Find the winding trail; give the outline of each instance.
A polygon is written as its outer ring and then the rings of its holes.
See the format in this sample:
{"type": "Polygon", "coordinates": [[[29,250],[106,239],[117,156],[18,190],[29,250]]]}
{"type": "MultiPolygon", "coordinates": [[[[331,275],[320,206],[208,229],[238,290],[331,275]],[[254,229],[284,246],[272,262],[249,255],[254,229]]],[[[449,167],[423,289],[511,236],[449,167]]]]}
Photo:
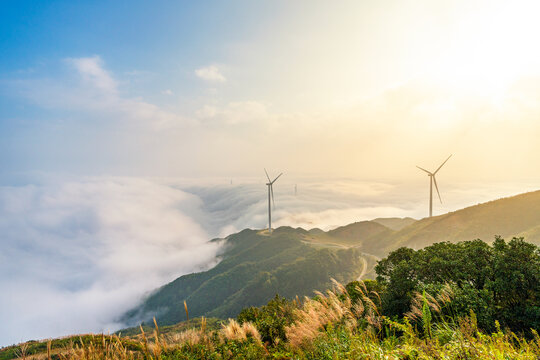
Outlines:
{"type": "Polygon", "coordinates": [[[358,276],[357,281],[363,280],[362,279],[362,277],[366,274],[368,265],[366,260],[363,256],[362,258],[363,264],[363,268],[360,275],[358,276]]]}

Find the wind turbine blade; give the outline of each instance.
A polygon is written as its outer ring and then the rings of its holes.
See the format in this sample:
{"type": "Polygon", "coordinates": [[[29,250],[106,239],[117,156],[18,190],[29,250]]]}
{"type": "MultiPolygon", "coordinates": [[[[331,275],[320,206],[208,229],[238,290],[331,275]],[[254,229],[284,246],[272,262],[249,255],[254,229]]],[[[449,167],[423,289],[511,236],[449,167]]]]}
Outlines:
{"type": "Polygon", "coordinates": [[[418,166],[416,166],[416,167],[425,172],[429,174],[430,175],[432,175],[431,172],[428,171],[418,166]]]}
{"type": "Polygon", "coordinates": [[[280,173],[272,182],[271,180],[272,185],[283,173],[280,173]]]}
{"type": "Polygon", "coordinates": [[[453,155],[451,154],[437,169],[433,174],[435,175],[443,166],[450,158],[453,155]]]}
{"type": "Polygon", "coordinates": [[[265,173],[268,179],[269,183],[271,183],[270,177],[269,176],[265,168],[264,169],[265,173]]]}
{"type": "Polygon", "coordinates": [[[438,196],[441,203],[442,205],[442,201],[439,191],[436,180],[435,176],[432,176],[433,180],[438,196]]]}
{"type": "Polygon", "coordinates": [[[273,207],[275,207],[274,195],[273,191],[273,187],[271,184],[270,187],[271,195],[273,207]]]}

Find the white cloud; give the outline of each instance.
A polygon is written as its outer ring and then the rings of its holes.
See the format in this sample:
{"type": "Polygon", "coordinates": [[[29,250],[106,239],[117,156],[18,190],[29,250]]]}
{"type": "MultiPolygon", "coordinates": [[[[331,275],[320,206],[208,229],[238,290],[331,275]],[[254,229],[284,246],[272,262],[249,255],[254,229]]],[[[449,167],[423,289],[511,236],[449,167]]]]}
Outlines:
{"type": "Polygon", "coordinates": [[[163,90],[162,93],[162,94],[167,95],[173,95],[173,94],[172,90],[168,89],[167,90],[163,90]]]}
{"type": "Polygon", "coordinates": [[[183,274],[213,265],[219,245],[209,242],[210,236],[190,214],[198,212],[202,204],[196,196],[154,182],[138,179],[99,178],[44,185],[13,187],[0,187],[0,239],[2,251],[0,255],[0,287],[11,296],[0,296],[0,345],[36,338],[42,338],[86,331],[105,331],[118,329],[115,319],[125,311],[138,303],[144,294],[183,274]]]}
{"type": "MultiPolygon", "coordinates": [[[[390,184],[361,182],[347,180],[337,181],[293,179],[286,172],[275,185],[275,207],[273,211],[273,225],[278,226],[284,225],[308,229],[316,227],[326,230],[356,221],[385,216],[417,216],[424,209],[420,200],[401,207],[392,200],[404,196],[399,194],[401,190],[390,184]],[[298,196],[294,192],[294,184],[297,184],[298,196]]],[[[264,171],[259,181],[244,181],[237,179],[234,185],[179,186],[200,198],[208,215],[202,218],[202,225],[211,232],[223,236],[247,228],[265,228],[267,224],[267,189],[265,185],[264,171]]],[[[409,200],[415,196],[422,199],[416,191],[407,191],[405,197],[409,200]]]]}
{"type": "MultiPolygon", "coordinates": [[[[512,86],[503,97],[480,93],[470,96],[438,80],[430,81],[421,78],[401,84],[355,104],[318,111],[308,107],[304,112],[283,106],[266,98],[244,97],[234,93],[235,101],[209,94],[206,88],[201,96],[171,96],[167,107],[127,95],[130,89],[108,69],[99,57],[68,59],[74,78],[20,80],[8,92],[18,95],[22,93],[40,105],[60,111],[43,114],[61,118],[66,139],[76,138],[68,145],[45,136],[36,136],[17,142],[20,158],[33,159],[26,149],[41,141],[43,150],[40,154],[49,155],[50,163],[34,161],[34,166],[50,166],[58,156],[51,149],[72,146],[61,153],[77,153],[87,157],[75,160],[79,169],[96,162],[95,153],[80,150],[79,144],[88,140],[77,127],[91,126],[97,137],[110,140],[99,145],[111,154],[98,170],[118,174],[118,165],[132,162],[129,173],[169,175],[187,174],[194,175],[224,174],[235,172],[246,174],[263,159],[279,161],[281,166],[293,167],[304,174],[324,173],[390,179],[418,177],[414,170],[415,161],[436,162],[453,152],[460,161],[459,170],[451,171],[462,180],[480,177],[488,181],[509,179],[517,174],[523,178],[536,176],[540,173],[526,164],[540,148],[538,140],[538,88],[536,79],[526,78],[512,86]],[[178,161],[178,156],[184,156],[183,162],[178,161]],[[506,146],[492,146],[498,143],[506,146]]],[[[74,166],[62,165],[64,171],[79,171],[74,166]]],[[[48,130],[52,134],[60,134],[51,124],[48,130]]],[[[21,133],[29,133],[35,127],[27,127],[21,133]]]]}
{"type": "Polygon", "coordinates": [[[114,93],[117,91],[117,83],[107,71],[103,67],[103,62],[101,58],[97,56],[82,58],[69,58],[65,60],[75,68],[87,83],[88,82],[95,87],[104,91],[114,93]]]}
{"type": "MultiPolygon", "coordinates": [[[[146,101],[141,97],[136,98],[123,95],[119,88],[119,83],[111,73],[105,69],[103,60],[98,56],[78,58],[69,58],[64,61],[76,70],[75,82],[68,79],[45,80],[41,79],[18,81],[14,83],[23,95],[43,107],[64,110],[81,110],[92,115],[96,118],[105,119],[128,126],[135,126],[150,129],[155,131],[191,125],[195,122],[190,119],[146,101]]],[[[166,90],[166,94],[172,94],[172,90],[166,90]]]]}
{"type": "Polygon", "coordinates": [[[268,120],[272,116],[270,115],[265,104],[255,101],[240,101],[236,102],[231,102],[222,107],[209,105],[206,105],[196,112],[197,117],[202,120],[214,119],[214,120],[231,125],[268,120]]]}
{"type": "Polygon", "coordinates": [[[195,72],[196,76],[206,81],[213,82],[226,82],[226,78],[225,77],[220,71],[218,67],[214,65],[210,65],[210,66],[200,68],[195,70],[195,72]]]}
{"type": "Polygon", "coordinates": [[[200,109],[196,111],[196,116],[201,119],[211,119],[215,117],[219,113],[219,109],[216,106],[206,105],[200,109]]]}

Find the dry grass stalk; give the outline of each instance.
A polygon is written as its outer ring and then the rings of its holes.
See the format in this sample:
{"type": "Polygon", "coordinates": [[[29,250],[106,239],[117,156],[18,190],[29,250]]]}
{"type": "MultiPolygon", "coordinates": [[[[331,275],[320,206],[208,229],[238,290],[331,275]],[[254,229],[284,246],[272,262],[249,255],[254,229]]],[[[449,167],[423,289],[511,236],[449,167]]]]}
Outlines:
{"type": "MultiPolygon", "coordinates": [[[[371,329],[382,330],[383,320],[378,307],[368,295],[368,289],[362,281],[355,289],[361,296],[361,300],[353,303],[345,287],[336,281],[332,279],[334,286],[334,291],[329,291],[325,294],[315,291],[316,299],[310,299],[306,297],[303,306],[295,311],[297,320],[290,326],[286,328],[286,336],[290,343],[294,347],[299,347],[320,335],[326,328],[328,324],[333,324],[340,323],[353,332],[358,326],[357,318],[365,318],[371,329]]],[[[380,303],[380,298],[377,293],[374,293],[376,297],[380,303]]]]}
{"type": "Polygon", "coordinates": [[[187,304],[185,300],[184,301],[184,307],[186,314],[186,318],[188,322],[189,320],[189,314],[187,304]]]}
{"type": "Polygon", "coordinates": [[[158,351],[160,354],[162,347],[165,351],[167,350],[167,346],[166,341],[163,340],[160,333],[156,318],[154,317],[153,316],[153,320],[155,327],[154,333],[155,339],[155,347],[159,350],[155,350],[158,351]]]}
{"type": "Polygon", "coordinates": [[[343,285],[333,278],[330,279],[332,283],[334,288],[333,290],[334,293],[339,295],[347,293],[347,291],[344,285],[343,285]]]}
{"type": "Polygon", "coordinates": [[[360,318],[364,313],[365,308],[362,302],[357,302],[352,306],[352,310],[355,315],[360,318]]]}
{"type": "Polygon", "coordinates": [[[382,301],[380,296],[378,292],[374,291],[370,291],[370,294],[372,294],[378,299],[379,305],[377,306],[382,307],[382,301]]]}
{"type": "Polygon", "coordinates": [[[241,325],[233,319],[229,319],[229,323],[223,326],[220,333],[225,339],[232,340],[245,341],[250,337],[254,339],[259,343],[261,343],[261,338],[259,333],[257,329],[253,323],[249,322],[245,322],[241,325]]]}
{"type": "Polygon", "coordinates": [[[22,343],[19,348],[16,352],[16,356],[21,359],[24,360],[26,360],[27,353],[28,347],[28,343],[22,343]]]}
{"type": "Polygon", "coordinates": [[[326,325],[344,320],[347,325],[351,327],[355,326],[356,322],[350,298],[347,296],[343,299],[338,298],[338,294],[342,294],[344,287],[336,286],[336,292],[328,291],[326,295],[319,292],[316,293],[318,299],[314,300],[307,298],[305,299],[303,307],[295,311],[298,320],[290,326],[286,328],[286,337],[294,348],[300,346],[305,342],[317,337],[325,329],[326,325]]]}
{"type": "Polygon", "coordinates": [[[197,331],[194,329],[189,329],[187,330],[182,332],[174,335],[173,340],[176,344],[181,345],[188,344],[189,346],[193,346],[201,342],[202,337],[199,331],[197,331]]]}
{"type": "Polygon", "coordinates": [[[149,352],[149,350],[148,341],[143,328],[141,324],[140,326],[141,334],[143,339],[144,351],[147,357],[150,357],[149,352]]]}
{"type": "Polygon", "coordinates": [[[444,287],[441,290],[437,297],[438,301],[442,304],[445,305],[449,303],[453,300],[454,296],[455,295],[451,285],[449,283],[445,283],[444,287]]]}
{"type": "Polygon", "coordinates": [[[362,288],[361,290],[357,285],[357,288],[363,295],[367,295],[368,294],[368,290],[364,282],[363,281],[359,281],[359,283],[362,288]]]}
{"type": "Polygon", "coordinates": [[[202,334],[204,334],[206,330],[206,319],[203,315],[201,318],[201,325],[200,329],[202,334]]]}
{"type": "Polygon", "coordinates": [[[156,338],[156,342],[159,342],[159,337],[160,333],[159,332],[159,328],[155,317],[153,317],[153,322],[155,326],[155,332],[156,338]]]}
{"type": "MultiPolygon", "coordinates": [[[[435,313],[440,313],[442,309],[441,305],[438,300],[428,293],[424,292],[423,294],[418,292],[414,292],[413,297],[411,301],[411,306],[409,312],[405,313],[404,315],[411,320],[418,321],[422,319],[423,313],[422,309],[424,304],[425,299],[430,309],[435,313]]],[[[444,304],[450,303],[453,294],[450,287],[446,288],[446,287],[441,291],[442,297],[440,294],[437,298],[444,304]]]]}

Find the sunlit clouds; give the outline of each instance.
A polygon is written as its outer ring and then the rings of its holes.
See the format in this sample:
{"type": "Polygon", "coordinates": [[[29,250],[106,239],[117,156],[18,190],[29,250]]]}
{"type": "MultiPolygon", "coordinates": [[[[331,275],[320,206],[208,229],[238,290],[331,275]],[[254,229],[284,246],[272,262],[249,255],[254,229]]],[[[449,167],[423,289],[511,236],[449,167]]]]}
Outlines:
{"type": "Polygon", "coordinates": [[[210,66],[198,68],[195,71],[196,76],[204,80],[211,82],[225,82],[226,78],[222,74],[218,68],[218,67],[214,65],[210,65],[210,66]]]}
{"type": "MultiPolygon", "coordinates": [[[[448,176],[461,181],[527,179],[540,176],[540,169],[523,166],[540,151],[536,138],[540,133],[539,87],[540,53],[534,43],[540,27],[534,18],[535,3],[470,2],[434,3],[401,2],[392,4],[351,2],[335,4],[321,2],[306,8],[293,5],[279,17],[266,20],[232,39],[224,40],[221,52],[198,59],[195,64],[137,70],[138,77],[131,76],[105,51],[80,57],[73,56],[49,60],[59,71],[49,73],[46,67],[21,79],[13,72],[2,85],[10,95],[39,110],[48,120],[37,123],[43,133],[60,131],[75,144],[63,150],[76,153],[79,161],[88,163],[83,173],[102,173],[177,176],[253,176],[264,164],[307,175],[355,176],[361,178],[393,180],[415,178],[414,165],[420,161],[433,162],[453,152],[457,165],[448,176]],[[95,154],[84,150],[87,140],[81,130],[90,125],[100,140],[100,150],[114,155],[93,165],[95,154]]],[[[48,139],[25,130],[11,152],[20,157],[19,168],[49,170],[66,155],[47,150],[48,139]],[[21,155],[43,142],[39,164],[21,155]]],[[[62,167],[66,172],[82,171],[72,161],[64,161],[62,167]]]]}

